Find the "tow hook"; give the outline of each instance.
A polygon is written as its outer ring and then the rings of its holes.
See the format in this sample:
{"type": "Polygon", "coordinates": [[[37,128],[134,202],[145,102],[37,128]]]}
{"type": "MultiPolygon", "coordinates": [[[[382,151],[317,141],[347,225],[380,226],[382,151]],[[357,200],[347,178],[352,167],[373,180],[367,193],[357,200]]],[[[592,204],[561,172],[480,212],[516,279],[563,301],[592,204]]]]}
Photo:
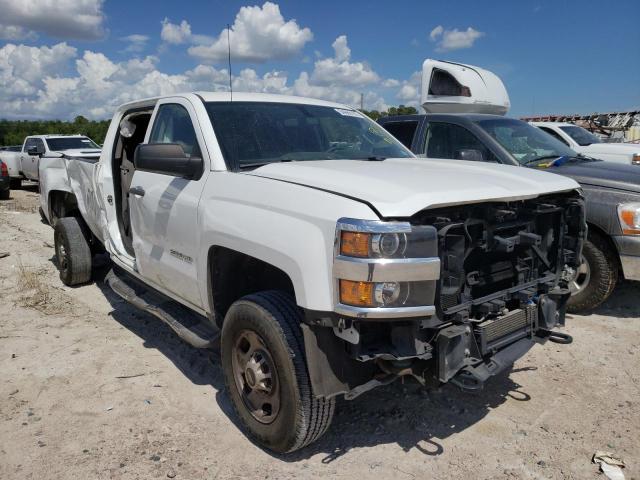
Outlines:
{"type": "Polygon", "coordinates": [[[539,336],[548,338],[548,340],[554,343],[563,344],[571,344],[573,341],[573,337],[567,334],[561,333],[562,332],[553,331],[545,329],[539,329],[537,333],[539,336]]]}

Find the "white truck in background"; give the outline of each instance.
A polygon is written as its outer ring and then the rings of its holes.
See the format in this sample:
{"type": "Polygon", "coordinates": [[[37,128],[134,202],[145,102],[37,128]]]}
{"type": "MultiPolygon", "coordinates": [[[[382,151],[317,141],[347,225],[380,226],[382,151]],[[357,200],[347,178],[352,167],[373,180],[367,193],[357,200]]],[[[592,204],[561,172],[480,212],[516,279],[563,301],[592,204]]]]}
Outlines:
{"type": "Polygon", "coordinates": [[[91,139],[82,135],[35,135],[26,137],[19,151],[0,151],[0,158],[7,166],[11,180],[11,189],[20,188],[23,179],[39,181],[39,171],[40,165],[57,158],[84,158],[98,160],[100,153],[100,147],[91,139]]]}
{"type": "Polygon", "coordinates": [[[535,121],[530,124],[544,131],[569,147],[576,152],[580,154],[602,160],[624,164],[640,166],[640,144],[634,143],[605,143],[597,136],[582,127],[571,123],[563,122],[541,122],[535,121]]]}
{"type": "Polygon", "coordinates": [[[538,342],[570,343],[571,338],[555,329],[564,322],[570,272],[578,266],[586,229],[583,200],[575,180],[539,171],[474,162],[419,159],[377,124],[350,106],[305,98],[264,94],[199,92],[141,100],[118,107],[108,130],[100,160],[61,159],[42,168],[41,202],[45,213],[53,224],[56,259],[62,281],[69,286],[91,281],[93,251],[105,248],[115,266],[105,280],[119,296],[164,321],[183,339],[199,349],[220,345],[220,361],[228,394],[244,430],[262,447],[281,453],[295,451],[318,439],[329,427],[339,394],[349,399],[402,377],[413,378],[426,387],[450,381],[465,389],[478,389],[491,377],[504,370],[538,342]]]}

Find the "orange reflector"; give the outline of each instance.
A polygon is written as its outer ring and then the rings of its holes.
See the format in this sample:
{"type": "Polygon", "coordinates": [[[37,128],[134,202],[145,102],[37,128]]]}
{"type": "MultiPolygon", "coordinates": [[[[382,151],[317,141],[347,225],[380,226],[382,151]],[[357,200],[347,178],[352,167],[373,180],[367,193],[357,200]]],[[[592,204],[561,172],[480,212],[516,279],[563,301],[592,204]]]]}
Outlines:
{"type": "Polygon", "coordinates": [[[341,234],[341,241],[340,254],[355,257],[368,257],[369,255],[370,234],[366,233],[343,231],[341,234]]]}
{"type": "Polygon", "coordinates": [[[357,306],[370,307],[375,306],[373,297],[374,283],[344,280],[339,280],[340,288],[340,302],[343,304],[357,306]]]}
{"type": "Polygon", "coordinates": [[[620,214],[621,219],[628,228],[623,228],[623,234],[632,235],[640,234],[640,229],[634,228],[636,220],[635,217],[635,212],[632,210],[623,210],[620,214]]]}

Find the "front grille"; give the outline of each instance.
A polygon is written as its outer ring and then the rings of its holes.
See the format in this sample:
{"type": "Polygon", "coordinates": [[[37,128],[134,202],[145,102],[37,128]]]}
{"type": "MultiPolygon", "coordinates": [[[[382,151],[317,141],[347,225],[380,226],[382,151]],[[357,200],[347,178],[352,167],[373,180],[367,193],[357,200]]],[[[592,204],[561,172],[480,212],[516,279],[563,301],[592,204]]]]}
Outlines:
{"type": "Polygon", "coordinates": [[[475,327],[475,332],[479,341],[480,348],[483,354],[500,347],[504,344],[514,341],[518,338],[525,336],[535,328],[537,324],[537,308],[534,304],[522,309],[516,309],[503,316],[480,323],[475,327]]]}

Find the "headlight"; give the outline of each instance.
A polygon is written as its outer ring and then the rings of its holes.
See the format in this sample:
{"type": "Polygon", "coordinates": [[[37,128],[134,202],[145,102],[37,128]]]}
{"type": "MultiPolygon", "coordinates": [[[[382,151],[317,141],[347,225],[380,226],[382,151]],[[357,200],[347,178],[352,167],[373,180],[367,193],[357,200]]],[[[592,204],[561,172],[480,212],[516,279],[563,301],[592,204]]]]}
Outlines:
{"type": "Polygon", "coordinates": [[[623,234],[626,235],[640,235],[640,202],[621,204],[618,207],[618,215],[623,234]]]}
{"type": "Polygon", "coordinates": [[[633,154],[632,161],[632,165],[639,165],[640,167],[640,153],[635,153],[637,154],[633,154]]]}
{"type": "Polygon", "coordinates": [[[342,219],[338,224],[339,254],[347,257],[366,258],[423,258],[437,255],[436,236],[435,229],[430,226],[414,226],[404,222],[392,222],[366,221],[347,219],[342,219]]]}
{"type": "Polygon", "coordinates": [[[416,226],[406,222],[388,222],[352,219],[340,219],[337,224],[335,256],[333,273],[336,281],[338,309],[342,306],[356,307],[360,309],[403,309],[398,315],[430,315],[437,282],[440,272],[440,260],[438,256],[438,241],[437,230],[432,226],[416,226]],[[416,310],[406,313],[407,308],[416,310]]]}

